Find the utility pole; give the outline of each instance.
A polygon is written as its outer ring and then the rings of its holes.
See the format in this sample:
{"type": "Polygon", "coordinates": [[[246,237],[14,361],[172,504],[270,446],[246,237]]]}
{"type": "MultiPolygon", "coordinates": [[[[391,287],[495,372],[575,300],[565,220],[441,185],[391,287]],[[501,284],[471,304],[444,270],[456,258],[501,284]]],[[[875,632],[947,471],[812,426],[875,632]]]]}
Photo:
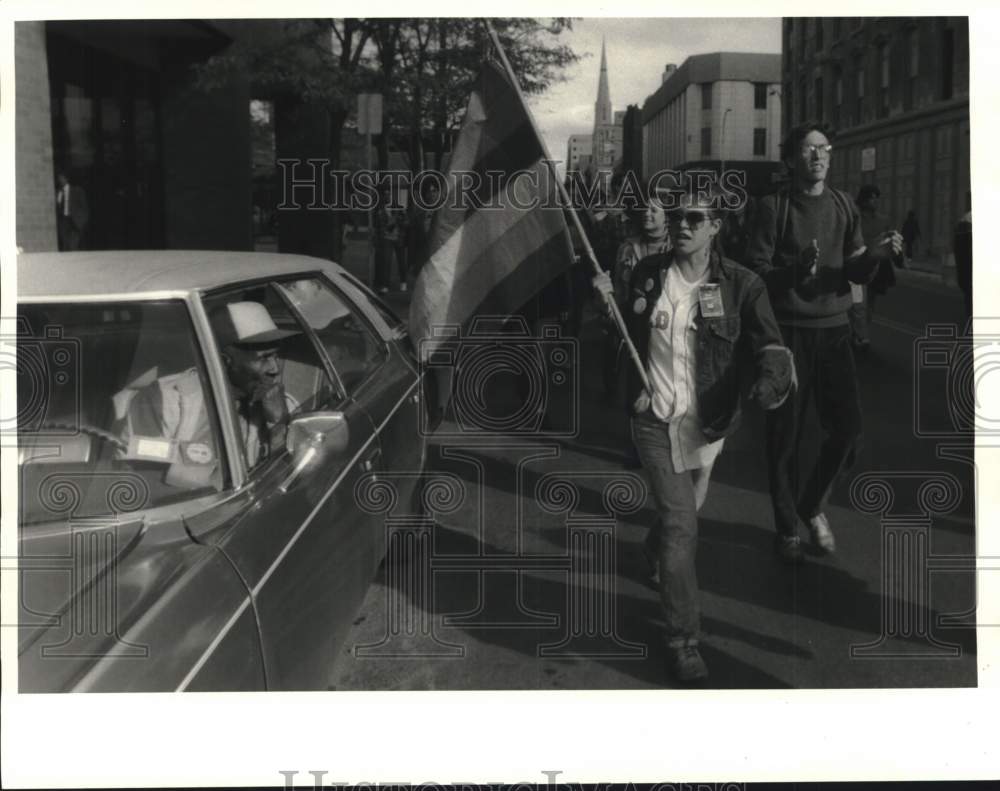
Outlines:
{"type": "MultiPolygon", "coordinates": [[[[358,131],[365,136],[366,170],[369,176],[372,172],[372,135],[382,133],[382,94],[375,93],[369,94],[358,94],[358,131]]],[[[368,284],[374,289],[374,268],[375,254],[374,221],[378,207],[376,201],[376,210],[369,209],[367,213],[368,237],[368,284]]]]}

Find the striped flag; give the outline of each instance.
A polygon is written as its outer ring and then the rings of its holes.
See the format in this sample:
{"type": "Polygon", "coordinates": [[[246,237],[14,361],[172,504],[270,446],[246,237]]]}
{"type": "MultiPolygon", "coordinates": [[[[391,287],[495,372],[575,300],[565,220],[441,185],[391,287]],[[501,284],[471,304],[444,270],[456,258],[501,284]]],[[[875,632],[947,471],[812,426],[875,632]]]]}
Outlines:
{"type": "Polygon", "coordinates": [[[472,92],[447,175],[448,201],[437,213],[430,257],[418,276],[410,308],[410,333],[424,361],[441,342],[435,329],[467,325],[475,314],[512,314],[573,263],[573,251],[555,177],[545,159],[544,149],[521,98],[500,67],[487,61],[472,92]],[[455,205],[455,190],[463,181],[480,186],[472,191],[481,207],[455,205]]]}

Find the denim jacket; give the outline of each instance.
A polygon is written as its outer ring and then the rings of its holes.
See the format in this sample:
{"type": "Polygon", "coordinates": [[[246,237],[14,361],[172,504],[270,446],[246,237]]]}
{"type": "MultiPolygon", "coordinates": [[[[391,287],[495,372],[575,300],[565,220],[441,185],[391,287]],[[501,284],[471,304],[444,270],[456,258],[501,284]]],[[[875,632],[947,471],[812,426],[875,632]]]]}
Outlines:
{"type": "MultiPolygon", "coordinates": [[[[700,307],[696,317],[696,391],[698,412],[703,434],[712,441],[730,434],[738,427],[742,395],[747,394],[756,382],[768,386],[773,397],[764,407],[775,408],[787,397],[795,379],[791,352],[785,347],[762,279],[752,271],[712,251],[708,283],[719,283],[724,316],[710,318],[702,317],[700,307]]],[[[622,310],[630,336],[644,365],[648,368],[651,316],[661,293],[666,271],[673,263],[673,252],[650,255],[637,264],[630,283],[630,295],[622,310]]],[[[628,395],[632,413],[643,388],[636,366],[629,366],[628,395]]]]}

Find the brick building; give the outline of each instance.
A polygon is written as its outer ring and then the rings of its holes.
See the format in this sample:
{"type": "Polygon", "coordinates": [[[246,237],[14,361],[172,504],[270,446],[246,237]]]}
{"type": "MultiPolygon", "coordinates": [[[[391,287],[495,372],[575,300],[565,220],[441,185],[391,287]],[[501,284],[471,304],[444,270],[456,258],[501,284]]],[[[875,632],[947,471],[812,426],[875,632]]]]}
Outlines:
{"type": "Polygon", "coordinates": [[[910,209],[916,210],[922,236],[917,255],[942,256],[950,250],[954,223],[968,209],[970,192],[969,53],[968,19],[964,17],[784,18],[782,74],[785,130],[806,119],[826,120],[837,130],[830,182],[854,195],[862,184],[875,183],[881,191],[881,211],[899,225],[910,209]]]}
{"type": "Polygon", "coordinates": [[[772,161],[778,159],[780,139],[781,98],[780,93],[781,55],[764,53],[729,53],[719,52],[688,57],[678,69],[671,64],[666,67],[660,88],[645,100],[642,111],[643,166],[646,179],[660,170],[679,168],[692,161],[772,161]]]}

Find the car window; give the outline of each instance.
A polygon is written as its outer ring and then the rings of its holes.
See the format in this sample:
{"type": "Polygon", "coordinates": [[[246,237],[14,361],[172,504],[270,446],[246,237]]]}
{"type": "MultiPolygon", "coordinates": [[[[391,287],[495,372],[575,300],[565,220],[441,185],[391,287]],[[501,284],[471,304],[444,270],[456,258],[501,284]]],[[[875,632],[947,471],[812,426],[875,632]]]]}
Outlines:
{"type": "Polygon", "coordinates": [[[283,282],[280,287],[290,301],[316,334],[326,351],[336,373],[349,396],[386,358],[385,345],[375,334],[354,305],[320,278],[312,277],[283,282]]]}
{"type": "Polygon", "coordinates": [[[23,331],[17,354],[18,423],[22,521],[28,523],[55,520],[68,492],[73,514],[97,516],[115,512],[115,496],[125,496],[130,510],[167,504],[222,490],[228,479],[215,406],[187,307],[179,300],[71,304],[65,303],[20,305],[17,310],[23,331]]]}
{"type": "Polygon", "coordinates": [[[351,297],[361,303],[367,302],[381,318],[390,330],[394,331],[404,328],[404,324],[388,304],[348,271],[340,274],[342,282],[351,297]]]}
{"type": "Polygon", "coordinates": [[[205,306],[225,370],[229,392],[226,407],[231,408],[249,470],[282,453],[288,421],[299,414],[333,408],[343,400],[343,394],[330,378],[320,355],[308,334],[273,284],[261,284],[213,294],[205,299],[205,306]]]}

